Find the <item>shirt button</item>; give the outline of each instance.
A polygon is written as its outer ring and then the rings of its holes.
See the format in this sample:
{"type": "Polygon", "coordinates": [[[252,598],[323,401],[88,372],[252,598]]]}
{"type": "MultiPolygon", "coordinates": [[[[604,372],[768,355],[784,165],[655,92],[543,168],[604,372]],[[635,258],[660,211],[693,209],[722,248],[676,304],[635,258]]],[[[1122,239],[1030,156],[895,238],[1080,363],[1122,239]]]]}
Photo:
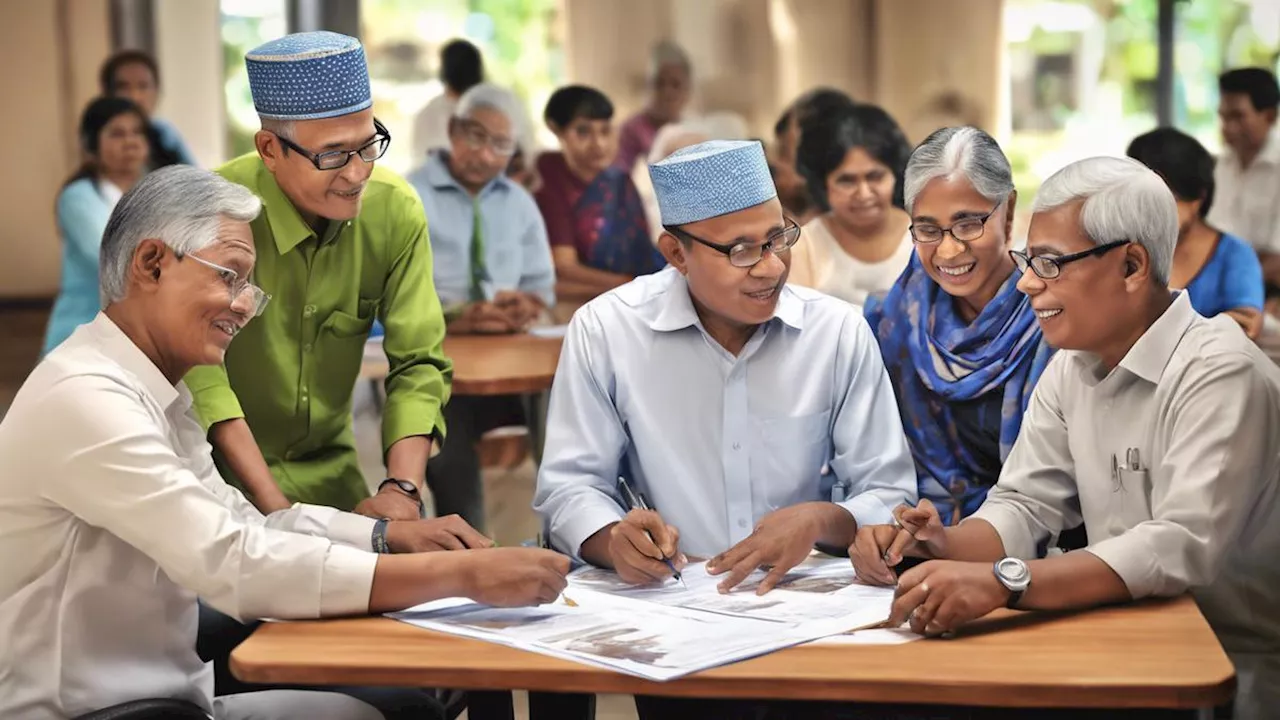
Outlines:
{"type": "Polygon", "coordinates": [[[735,450],[740,450],[742,445],[738,442],[734,442],[731,447],[735,450]]]}
{"type": "Polygon", "coordinates": [[[309,304],[304,307],[303,311],[304,317],[308,318],[313,316],[316,309],[314,305],[309,304]]]}
{"type": "Polygon", "coordinates": [[[303,345],[303,351],[306,352],[310,352],[312,349],[312,344],[308,342],[303,345]]]}
{"type": "Polygon", "coordinates": [[[746,519],[739,519],[737,522],[738,527],[741,528],[745,528],[749,525],[746,519]]]}

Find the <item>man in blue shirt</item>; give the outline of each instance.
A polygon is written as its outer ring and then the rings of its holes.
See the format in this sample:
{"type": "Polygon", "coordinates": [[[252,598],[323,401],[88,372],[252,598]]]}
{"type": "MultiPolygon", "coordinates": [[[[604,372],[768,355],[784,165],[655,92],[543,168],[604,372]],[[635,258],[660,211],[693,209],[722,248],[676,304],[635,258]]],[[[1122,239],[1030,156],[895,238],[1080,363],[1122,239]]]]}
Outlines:
{"type": "MultiPolygon", "coordinates": [[[[555,276],[545,226],[534,200],[525,189],[503,175],[517,144],[519,111],[515,98],[506,90],[487,83],[473,87],[462,95],[449,125],[450,149],[429,153],[426,163],[407,177],[424,202],[434,263],[434,282],[445,312],[448,334],[524,332],[554,301],[555,276]]],[[[524,422],[519,399],[512,396],[486,397],[454,395],[443,411],[450,436],[438,455],[428,463],[428,480],[438,515],[457,513],[474,526],[483,529],[484,509],[479,462],[474,448],[481,435],[491,428],[524,422]]]]}
{"type": "Polygon", "coordinates": [[[875,340],[857,307],[807,289],[786,287],[791,247],[799,238],[800,228],[783,214],[760,143],[714,141],[683,149],[650,168],[665,230],[659,245],[671,267],[608,292],[580,309],[569,326],[551,398],[547,439],[534,503],[557,548],[641,584],[670,576],[664,557],[680,567],[688,556],[709,557],[710,572],[726,575],[720,588],[731,589],[758,567],[772,567],[757,592],[767,592],[817,545],[847,548],[860,526],[889,521],[891,508],[916,499],[915,473],[893,394],[875,340]],[[621,474],[656,506],[652,511],[624,509],[616,483],[621,474]],[[841,488],[845,499],[831,503],[833,486],[841,488]]]}

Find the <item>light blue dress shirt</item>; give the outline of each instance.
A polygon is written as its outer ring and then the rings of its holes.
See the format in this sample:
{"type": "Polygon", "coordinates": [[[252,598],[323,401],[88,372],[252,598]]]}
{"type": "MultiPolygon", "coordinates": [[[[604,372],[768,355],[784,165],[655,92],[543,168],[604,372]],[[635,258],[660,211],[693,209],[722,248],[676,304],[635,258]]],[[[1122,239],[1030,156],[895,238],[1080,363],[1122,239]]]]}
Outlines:
{"type": "Polygon", "coordinates": [[[693,308],[685,278],[671,267],[605,294],[579,309],[569,326],[551,395],[546,443],[534,503],[557,549],[577,555],[584,540],[624,515],[615,485],[619,474],[631,479],[666,520],[679,530],[682,551],[709,558],[746,538],[766,513],[803,502],[833,499],[833,489],[860,525],[888,523],[893,506],[916,499],[915,472],[892,389],[875,340],[858,307],[804,288],[785,287],[772,320],[761,326],[736,358],[708,335],[693,308]]]}
{"type": "Polygon", "coordinates": [[[56,205],[57,224],[62,240],[62,255],[60,289],[55,301],[46,330],[42,353],[46,354],[65,340],[78,326],[93,321],[100,309],[99,276],[99,252],[103,234],[116,201],[91,178],[82,178],[67,185],[59,194],[56,205]]]}
{"type": "MultiPolygon", "coordinates": [[[[534,200],[525,189],[501,174],[481,190],[478,196],[485,254],[486,277],[482,284],[486,299],[492,300],[499,291],[518,290],[538,295],[549,307],[555,303],[555,273],[545,224],[534,200]]],[[[471,251],[475,214],[473,196],[454,179],[449,170],[445,152],[431,152],[425,164],[407,176],[424,203],[434,266],[434,282],[442,304],[446,306],[470,300],[471,272],[471,251]]]]}

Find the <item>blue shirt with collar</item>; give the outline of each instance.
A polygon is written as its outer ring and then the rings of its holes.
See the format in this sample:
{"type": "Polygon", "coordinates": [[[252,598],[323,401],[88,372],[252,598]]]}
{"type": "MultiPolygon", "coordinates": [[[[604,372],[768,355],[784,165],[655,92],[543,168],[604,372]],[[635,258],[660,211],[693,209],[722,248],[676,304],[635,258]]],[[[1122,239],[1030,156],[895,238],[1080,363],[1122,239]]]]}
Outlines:
{"type": "MultiPolygon", "coordinates": [[[[549,307],[555,303],[555,276],[550,247],[544,222],[533,198],[524,188],[502,174],[481,189],[478,198],[485,254],[486,277],[482,284],[486,299],[492,300],[497,293],[506,290],[518,290],[538,295],[549,307]]],[[[437,292],[444,306],[467,302],[470,298],[471,276],[471,250],[475,219],[474,198],[451,174],[446,152],[432,152],[424,165],[406,176],[424,203],[434,267],[433,274],[437,292]]]]}
{"type": "Polygon", "coordinates": [[[860,525],[888,523],[893,506],[916,499],[915,472],[892,389],[875,340],[858,307],[807,289],[784,287],[773,319],[760,326],[736,358],[710,337],[698,318],[684,277],[671,267],[608,292],[579,309],[569,325],[550,400],[547,435],[534,504],[558,549],[578,556],[583,541],[624,515],[615,482],[620,474],[629,478],[668,522],[678,528],[683,552],[709,558],[746,538],[766,513],[803,502],[831,500],[835,486],[846,499],[840,502],[860,525]]]}

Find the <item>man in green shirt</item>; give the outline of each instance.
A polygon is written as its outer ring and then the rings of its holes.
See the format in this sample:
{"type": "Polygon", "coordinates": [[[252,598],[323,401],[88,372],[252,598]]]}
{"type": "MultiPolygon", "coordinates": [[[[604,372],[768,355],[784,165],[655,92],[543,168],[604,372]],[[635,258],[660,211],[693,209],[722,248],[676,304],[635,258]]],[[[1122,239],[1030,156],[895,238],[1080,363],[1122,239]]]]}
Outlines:
{"type": "Polygon", "coordinates": [[[263,200],[263,213],[251,224],[258,257],[255,280],[273,299],[259,322],[244,327],[220,366],[198,368],[185,377],[225,478],[240,485],[266,513],[296,502],[328,505],[377,517],[408,519],[419,517],[427,460],[445,436],[441,409],[449,393],[452,366],[441,350],[446,328],[432,279],[432,262],[423,207],[414,190],[400,177],[373,165],[389,146],[390,134],[373,116],[365,56],[358,40],[333,32],[290,34],[246,54],[252,93],[263,127],[255,136],[256,152],[228,162],[217,172],[257,193],[263,200]],[[384,347],[389,362],[382,434],[387,478],[372,499],[358,465],[351,424],[351,400],[367,337],[376,316],[386,328],[384,347]]]}

